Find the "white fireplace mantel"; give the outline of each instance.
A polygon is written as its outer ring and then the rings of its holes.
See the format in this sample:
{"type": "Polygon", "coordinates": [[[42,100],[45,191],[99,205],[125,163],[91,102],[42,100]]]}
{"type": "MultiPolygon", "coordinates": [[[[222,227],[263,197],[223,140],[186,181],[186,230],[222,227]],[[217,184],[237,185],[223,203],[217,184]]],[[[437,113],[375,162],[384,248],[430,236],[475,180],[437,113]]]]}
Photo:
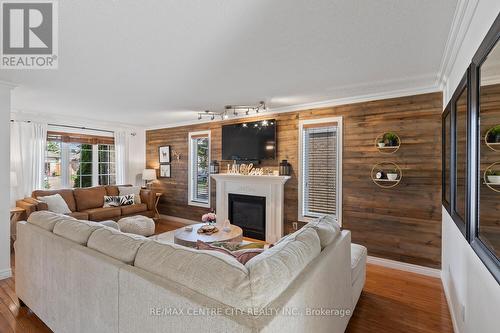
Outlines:
{"type": "Polygon", "coordinates": [[[284,184],[292,177],[288,176],[255,176],[232,174],[215,174],[210,176],[216,180],[216,209],[218,221],[225,221],[228,217],[228,194],[235,194],[259,196],[266,198],[266,242],[273,243],[280,239],[283,235],[284,207],[284,184]]]}

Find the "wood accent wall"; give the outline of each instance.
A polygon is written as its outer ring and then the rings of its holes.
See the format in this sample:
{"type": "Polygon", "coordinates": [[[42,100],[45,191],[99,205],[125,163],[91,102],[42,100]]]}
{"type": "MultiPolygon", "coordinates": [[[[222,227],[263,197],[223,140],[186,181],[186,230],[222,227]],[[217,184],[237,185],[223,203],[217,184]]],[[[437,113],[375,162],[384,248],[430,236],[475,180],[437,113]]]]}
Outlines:
{"type": "MultiPolygon", "coordinates": [[[[334,107],[276,114],[251,118],[244,121],[277,119],[277,160],[264,166],[277,166],[280,159],[288,159],[292,166],[292,178],[285,184],[285,230],[292,231],[291,226],[298,216],[298,128],[300,120],[337,116],[343,116],[343,228],[351,230],[353,242],[367,246],[369,255],[440,269],[441,255],[441,127],[442,93],[434,93],[413,96],[381,100],[334,107]],[[397,187],[390,189],[381,189],[373,183],[370,177],[372,165],[383,161],[394,161],[403,169],[403,179],[397,187]],[[401,137],[402,147],[392,155],[380,153],[375,146],[375,139],[380,133],[394,131],[401,137]]],[[[211,130],[212,159],[221,160],[221,125],[242,122],[242,120],[228,120],[223,122],[211,122],[202,124],[146,131],[146,153],[147,167],[158,168],[158,146],[170,145],[172,149],[181,153],[181,160],[172,162],[172,178],[160,180],[155,187],[166,194],[161,199],[159,210],[163,214],[197,221],[208,210],[188,205],[187,179],[188,169],[188,133],[192,131],[211,130]]],[[[215,207],[215,185],[212,181],[212,207],[215,207]]]]}

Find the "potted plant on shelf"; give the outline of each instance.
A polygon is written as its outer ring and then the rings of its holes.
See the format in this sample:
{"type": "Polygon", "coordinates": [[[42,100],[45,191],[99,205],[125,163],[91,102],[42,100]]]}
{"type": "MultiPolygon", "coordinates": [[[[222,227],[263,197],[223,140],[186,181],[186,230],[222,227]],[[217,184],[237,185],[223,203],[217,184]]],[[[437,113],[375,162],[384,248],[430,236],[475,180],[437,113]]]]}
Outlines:
{"type": "Polygon", "coordinates": [[[497,125],[491,129],[490,130],[488,134],[487,141],[489,143],[500,143],[500,125],[497,125]]]}
{"type": "Polygon", "coordinates": [[[391,181],[396,181],[398,177],[398,173],[397,169],[393,169],[387,172],[387,179],[391,181]]]}
{"type": "Polygon", "coordinates": [[[490,170],[488,170],[487,173],[487,181],[492,184],[500,184],[500,171],[490,170]]]}
{"type": "Polygon", "coordinates": [[[385,147],[385,145],[384,138],[380,138],[382,139],[379,139],[377,143],[379,148],[381,148],[385,147]]]}
{"type": "Polygon", "coordinates": [[[388,146],[392,146],[390,147],[396,146],[400,145],[399,144],[398,136],[394,133],[392,132],[388,132],[384,134],[384,143],[388,146]]]}

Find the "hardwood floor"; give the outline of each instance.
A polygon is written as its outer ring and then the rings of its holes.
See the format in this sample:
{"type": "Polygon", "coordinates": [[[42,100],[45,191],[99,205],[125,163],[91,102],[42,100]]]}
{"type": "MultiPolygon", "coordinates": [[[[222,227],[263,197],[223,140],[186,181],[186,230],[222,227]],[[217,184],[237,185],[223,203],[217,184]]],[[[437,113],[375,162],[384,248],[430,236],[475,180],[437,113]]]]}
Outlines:
{"type": "Polygon", "coordinates": [[[401,332],[438,333],[453,333],[451,318],[440,279],[387,268],[380,266],[367,264],[367,279],[362,293],[346,332],[350,333],[365,332],[383,332],[392,333],[401,332]]]}
{"type": "MultiPolygon", "coordinates": [[[[444,333],[453,332],[450,316],[440,279],[420,275],[367,264],[367,280],[363,292],[348,326],[346,332],[351,333],[377,332],[392,333],[400,332],[411,333],[444,333]]],[[[0,333],[43,333],[52,331],[34,314],[25,307],[20,307],[15,292],[15,277],[7,279],[0,280],[0,333]]],[[[177,229],[183,225],[178,223],[161,221],[157,225],[156,232],[161,233],[177,229]]],[[[13,269],[15,265],[15,258],[12,254],[13,269]]]]}

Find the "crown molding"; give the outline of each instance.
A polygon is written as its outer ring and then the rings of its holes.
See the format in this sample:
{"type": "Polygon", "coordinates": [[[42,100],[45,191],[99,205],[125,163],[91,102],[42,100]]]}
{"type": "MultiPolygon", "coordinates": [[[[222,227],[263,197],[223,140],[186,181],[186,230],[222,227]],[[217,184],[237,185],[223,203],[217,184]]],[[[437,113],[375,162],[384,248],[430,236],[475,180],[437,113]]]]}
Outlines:
{"type": "Polygon", "coordinates": [[[81,126],[98,128],[102,130],[107,130],[114,131],[120,129],[138,130],[142,128],[142,126],[134,126],[130,124],[118,122],[101,121],[97,119],[93,118],[77,117],[65,115],[41,112],[23,111],[15,109],[12,110],[10,115],[12,120],[27,121],[34,121],[46,123],[54,123],[58,125],[81,126]]]}
{"type": "Polygon", "coordinates": [[[15,84],[7,81],[0,80],[0,87],[10,89],[10,90],[14,89],[19,86],[15,84]]]}
{"type": "MultiPolygon", "coordinates": [[[[299,111],[324,108],[352,104],[394,98],[403,97],[422,94],[438,92],[442,90],[435,84],[435,75],[426,75],[415,78],[411,78],[404,80],[397,80],[384,82],[372,83],[354,86],[348,86],[335,89],[337,91],[353,91],[356,87],[360,90],[370,90],[380,85],[395,89],[396,85],[400,86],[404,85],[413,86],[410,88],[396,89],[388,90],[381,92],[334,99],[330,99],[316,102],[297,104],[288,106],[276,107],[268,107],[268,112],[259,113],[259,116],[271,116],[282,113],[299,111]]],[[[194,119],[188,121],[176,122],[145,127],[145,131],[186,126],[222,122],[225,120],[216,120],[212,121],[204,119],[200,120],[194,119]]],[[[231,120],[238,119],[254,118],[257,114],[243,115],[231,117],[231,120]]]]}
{"type": "Polygon", "coordinates": [[[445,49],[442,58],[436,85],[442,90],[446,83],[453,67],[457,59],[458,54],[466,35],[472,22],[472,19],[476,10],[479,0],[458,0],[457,6],[455,10],[451,26],[445,46],[445,49]]]}

